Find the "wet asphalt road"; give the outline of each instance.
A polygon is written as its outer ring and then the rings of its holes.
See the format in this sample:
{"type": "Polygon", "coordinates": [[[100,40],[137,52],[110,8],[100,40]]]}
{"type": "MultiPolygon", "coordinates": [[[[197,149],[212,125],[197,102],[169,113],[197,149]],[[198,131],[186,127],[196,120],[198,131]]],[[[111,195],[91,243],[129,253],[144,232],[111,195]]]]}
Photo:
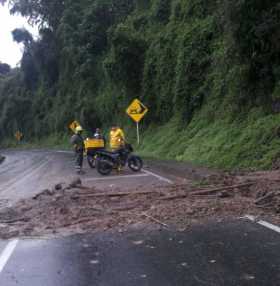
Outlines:
{"type": "MultiPolygon", "coordinates": [[[[0,285],[7,286],[144,286],[197,286],[201,285],[218,286],[275,286],[280,285],[280,237],[278,233],[266,229],[261,226],[245,221],[238,220],[224,224],[210,224],[206,226],[195,227],[184,233],[170,232],[165,230],[159,231],[143,232],[135,231],[128,234],[113,234],[77,235],[72,237],[49,240],[24,240],[19,242],[0,276],[0,285]]],[[[0,250],[4,247],[4,242],[1,243],[0,250]]]]}
{"type": "MultiPolygon", "coordinates": [[[[64,238],[40,239],[30,239],[6,241],[0,241],[0,286],[118,286],[190,286],[194,285],[225,286],[276,286],[280,285],[280,234],[256,224],[243,220],[226,222],[194,227],[185,232],[158,230],[151,231],[135,229],[125,233],[106,233],[79,235],[64,238]]],[[[72,154],[52,151],[22,151],[12,152],[4,152],[7,157],[4,164],[0,164],[0,200],[2,207],[12,204],[20,199],[30,197],[41,190],[52,186],[56,183],[70,180],[75,177],[72,154]]],[[[105,179],[97,174],[94,170],[87,169],[87,174],[83,178],[85,184],[94,185],[100,188],[107,188],[111,186],[118,186],[122,188],[132,185],[149,186],[153,184],[167,184],[164,178],[148,173],[134,174],[126,170],[120,175],[113,174],[105,179]]]]}
{"type": "MultiPolygon", "coordinates": [[[[29,198],[47,188],[52,188],[55,184],[63,182],[70,183],[76,176],[74,165],[74,156],[72,152],[54,151],[12,151],[0,152],[6,156],[6,160],[0,166],[0,208],[5,206],[14,204],[21,199],[29,198]]],[[[146,186],[166,184],[167,182],[163,181],[154,174],[147,173],[143,172],[139,173],[134,173],[129,170],[123,170],[121,174],[114,172],[109,176],[105,177],[98,174],[96,170],[90,169],[85,158],[84,166],[86,174],[81,177],[84,185],[93,186],[100,188],[120,187],[122,188],[129,187],[146,186]]]]}

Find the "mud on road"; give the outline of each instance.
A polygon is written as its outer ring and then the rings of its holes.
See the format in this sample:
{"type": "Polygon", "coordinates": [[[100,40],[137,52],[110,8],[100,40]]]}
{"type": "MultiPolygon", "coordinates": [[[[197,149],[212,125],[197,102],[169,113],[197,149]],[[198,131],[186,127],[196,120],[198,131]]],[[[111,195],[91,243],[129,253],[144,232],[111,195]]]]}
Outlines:
{"type": "Polygon", "coordinates": [[[278,171],[260,172],[241,174],[218,174],[207,176],[202,180],[198,182],[160,186],[143,187],[122,189],[117,188],[99,189],[92,187],[84,187],[79,178],[68,184],[61,183],[56,185],[51,189],[47,189],[30,199],[20,201],[12,208],[2,209],[0,213],[0,238],[4,239],[21,236],[68,235],[76,233],[84,233],[100,231],[111,231],[125,232],[131,228],[140,227],[166,228],[177,230],[184,230],[195,224],[202,224],[212,220],[220,221],[250,214],[278,223],[280,222],[280,195],[279,186],[280,176],[278,171]]]}

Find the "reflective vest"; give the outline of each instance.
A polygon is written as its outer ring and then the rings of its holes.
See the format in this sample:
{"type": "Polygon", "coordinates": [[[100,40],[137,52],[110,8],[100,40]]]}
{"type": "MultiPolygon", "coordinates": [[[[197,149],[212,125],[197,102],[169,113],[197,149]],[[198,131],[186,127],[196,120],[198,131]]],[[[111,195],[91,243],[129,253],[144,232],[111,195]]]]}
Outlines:
{"type": "Polygon", "coordinates": [[[111,130],[110,135],[110,146],[112,149],[116,149],[121,148],[124,144],[125,139],[124,132],[123,133],[122,129],[119,128],[115,130],[111,130]]]}

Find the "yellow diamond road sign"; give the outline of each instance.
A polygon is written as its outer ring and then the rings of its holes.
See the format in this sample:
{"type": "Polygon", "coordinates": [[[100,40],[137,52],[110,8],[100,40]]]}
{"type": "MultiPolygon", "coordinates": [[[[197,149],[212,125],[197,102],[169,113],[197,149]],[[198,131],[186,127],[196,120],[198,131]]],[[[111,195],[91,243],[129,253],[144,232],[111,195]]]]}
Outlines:
{"type": "Polygon", "coordinates": [[[136,122],[140,122],[141,120],[145,115],[148,111],[148,108],[144,105],[137,99],[135,99],[130,105],[126,111],[127,114],[136,122]]]}
{"type": "Polygon", "coordinates": [[[16,131],[15,136],[16,140],[19,141],[22,139],[23,135],[20,131],[16,131]]]}
{"type": "Polygon", "coordinates": [[[77,121],[73,121],[69,126],[70,129],[75,133],[76,132],[76,128],[79,126],[81,126],[79,122],[77,121]]]}

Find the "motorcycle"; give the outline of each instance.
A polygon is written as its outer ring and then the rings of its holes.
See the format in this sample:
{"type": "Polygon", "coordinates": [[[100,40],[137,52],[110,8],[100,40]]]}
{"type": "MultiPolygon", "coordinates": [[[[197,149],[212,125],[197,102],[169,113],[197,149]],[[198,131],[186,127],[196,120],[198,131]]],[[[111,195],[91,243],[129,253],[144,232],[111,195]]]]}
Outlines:
{"type": "Polygon", "coordinates": [[[88,163],[91,168],[95,168],[96,166],[96,160],[98,155],[96,154],[100,151],[103,151],[105,148],[105,143],[103,139],[98,139],[94,138],[92,139],[88,138],[84,141],[85,149],[85,154],[87,158],[88,163]]]}
{"type": "Polygon", "coordinates": [[[113,152],[105,150],[101,150],[96,152],[96,167],[98,172],[102,175],[109,175],[112,171],[114,169],[120,170],[121,168],[126,166],[126,165],[134,172],[140,172],[143,166],[143,162],[142,159],[138,156],[133,154],[133,148],[130,144],[126,143],[123,147],[118,150],[113,152]]]}

